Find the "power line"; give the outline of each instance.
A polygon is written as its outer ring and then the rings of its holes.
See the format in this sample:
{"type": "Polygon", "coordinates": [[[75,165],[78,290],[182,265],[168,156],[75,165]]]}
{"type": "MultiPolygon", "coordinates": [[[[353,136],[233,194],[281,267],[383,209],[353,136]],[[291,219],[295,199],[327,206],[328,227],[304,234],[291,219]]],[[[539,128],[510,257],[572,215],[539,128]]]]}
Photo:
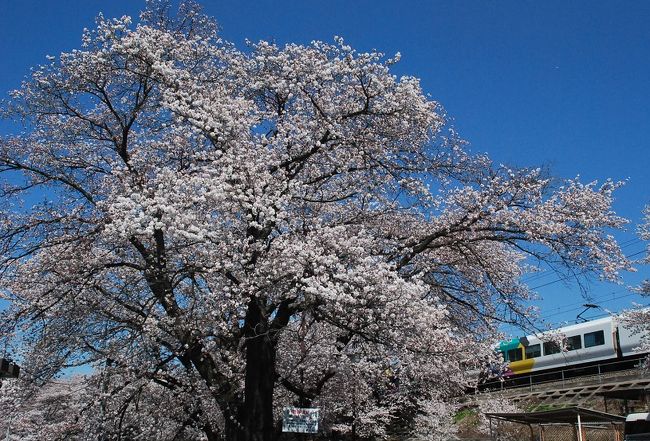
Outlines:
{"type": "MultiPolygon", "coordinates": [[[[544,287],[566,280],[588,273],[591,270],[586,269],[577,273],[564,276],[555,280],[536,286],[531,288],[531,290],[535,290],[544,287]]],[[[646,252],[645,248],[644,250],[639,251],[624,257],[628,259],[644,253],[646,252]]]]}
{"type": "MultiPolygon", "coordinates": [[[[537,280],[552,276],[556,274],[555,272],[548,269],[543,269],[540,273],[534,274],[529,277],[524,278],[521,282],[528,283],[537,280]]],[[[628,248],[644,241],[638,238],[634,238],[623,242],[619,245],[620,249],[628,248]]]]}
{"type": "MultiPolygon", "coordinates": [[[[618,300],[632,296],[638,295],[638,293],[631,292],[627,289],[621,289],[623,290],[613,291],[606,295],[591,299],[594,303],[607,303],[616,300],[618,300]],[[626,294],[618,297],[615,295],[622,292],[626,292],[626,294]],[[611,298],[606,298],[610,296],[614,296],[611,298]]],[[[577,273],[567,275],[531,288],[531,290],[535,290],[588,273],[591,270],[585,269],[577,273]]],[[[559,312],[545,315],[545,318],[553,317],[559,315],[564,314],[582,309],[583,302],[579,302],[571,304],[565,305],[563,307],[572,306],[577,306],[574,308],[569,309],[553,308],[559,312]]],[[[636,238],[623,242],[620,246],[621,249],[627,248],[643,241],[637,238],[636,238]]],[[[553,272],[548,272],[548,273],[538,275],[536,279],[535,276],[523,281],[527,283],[534,280],[544,278],[553,272]]],[[[648,251],[644,249],[625,256],[626,260],[647,252],[648,251]]],[[[505,328],[518,329],[523,329],[514,325],[510,325],[505,328]]]]}
{"type": "MultiPolygon", "coordinates": [[[[629,292],[628,290],[618,290],[620,291],[615,291],[607,295],[599,297],[593,299],[593,303],[606,303],[617,300],[637,295],[639,294],[633,292],[629,292]],[[610,295],[616,294],[623,292],[628,292],[624,295],[620,296],[614,296],[611,298],[606,298],[610,295]]],[[[573,305],[580,305],[573,308],[564,310],[551,314],[544,315],[546,319],[547,318],[552,317],[570,312],[579,310],[583,308],[582,302],[576,303],[573,305]]],[[[573,306],[571,305],[565,305],[568,306],[573,306]]]]}
{"type": "MultiPolygon", "coordinates": [[[[639,295],[638,293],[628,291],[627,289],[623,289],[614,291],[604,295],[594,298],[593,302],[598,304],[607,303],[626,298],[639,295]],[[619,293],[626,293],[625,295],[617,296],[615,295],[619,293]]],[[[544,320],[551,317],[578,311],[583,309],[582,302],[577,302],[564,306],[577,306],[575,307],[561,310],[552,314],[548,314],[544,315],[544,320]]],[[[554,327],[559,327],[565,323],[562,320],[557,322],[546,322],[554,327]]],[[[508,325],[503,328],[514,330],[526,330],[515,325],[508,325]]],[[[593,318],[598,318],[602,316],[606,316],[608,314],[604,313],[593,318]]],[[[560,309],[559,307],[554,309],[560,309]]]]}

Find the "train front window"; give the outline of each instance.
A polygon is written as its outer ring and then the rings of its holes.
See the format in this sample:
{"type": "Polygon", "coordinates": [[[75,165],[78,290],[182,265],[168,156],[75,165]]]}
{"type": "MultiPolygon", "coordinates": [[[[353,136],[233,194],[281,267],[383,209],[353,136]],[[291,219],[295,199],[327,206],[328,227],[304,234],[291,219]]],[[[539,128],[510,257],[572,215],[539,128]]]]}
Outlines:
{"type": "Polygon", "coordinates": [[[507,360],[511,362],[523,360],[522,352],[520,348],[515,348],[517,349],[512,349],[507,351],[507,360]]]}
{"type": "Polygon", "coordinates": [[[567,338],[567,347],[568,351],[570,351],[583,348],[582,347],[581,336],[579,335],[575,335],[577,336],[571,336],[567,338]]]}
{"type": "Polygon", "coordinates": [[[544,355],[550,355],[555,354],[561,352],[561,349],[559,345],[555,342],[550,341],[552,342],[545,342],[543,345],[544,351],[544,355]]]}
{"type": "Polygon", "coordinates": [[[584,334],[584,342],[585,348],[602,345],[606,344],[605,343],[604,336],[604,332],[605,331],[602,330],[584,334]]]}
{"type": "Polygon", "coordinates": [[[536,357],[540,357],[541,355],[541,348],[540,344],[534,344],[536,345],[531,345],[525,348],[525,353],[526,359],[534,358],[536,357]]]}

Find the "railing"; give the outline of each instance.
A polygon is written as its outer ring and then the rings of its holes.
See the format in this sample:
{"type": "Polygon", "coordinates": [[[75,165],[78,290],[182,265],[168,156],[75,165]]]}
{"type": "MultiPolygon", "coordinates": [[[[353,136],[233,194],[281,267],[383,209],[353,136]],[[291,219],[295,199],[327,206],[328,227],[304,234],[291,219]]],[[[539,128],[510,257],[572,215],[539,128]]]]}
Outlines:
{"type": "Polygon", "coordinates": [[[568,383],[573,383],[590,378],[595,379],[600,383],[604,377],[612,376],[608,374],[616,374],[620,375],[622,371],[639,372],[640,367],[645,357],[586,365],[578,367],[569,367],[557,370],[537,373],[493,380],[483,383],[479,386],[480,390],[501,390],[519,388],[528,388],[532,391],[535,386],[553,383],[561,383],[563,387],[568,383]]]}

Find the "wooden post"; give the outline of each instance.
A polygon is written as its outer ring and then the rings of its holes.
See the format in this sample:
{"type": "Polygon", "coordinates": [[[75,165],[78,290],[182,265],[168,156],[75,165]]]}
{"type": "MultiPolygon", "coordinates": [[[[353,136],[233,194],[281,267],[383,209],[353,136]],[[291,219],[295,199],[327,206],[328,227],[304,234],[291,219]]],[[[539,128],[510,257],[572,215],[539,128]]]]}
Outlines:
{"type": "Polygon", "coordinates": [[[544,426],[540,424],[539,427],[539,441],[545,441],[544,426]]]}
{"type": "Polygon", "coordinates": [[[612,424],[612,429],[614,430],[615,440],[616,441],[622,441],[621,436],[620,429],[619,431],[619,426],[612,424]]]}

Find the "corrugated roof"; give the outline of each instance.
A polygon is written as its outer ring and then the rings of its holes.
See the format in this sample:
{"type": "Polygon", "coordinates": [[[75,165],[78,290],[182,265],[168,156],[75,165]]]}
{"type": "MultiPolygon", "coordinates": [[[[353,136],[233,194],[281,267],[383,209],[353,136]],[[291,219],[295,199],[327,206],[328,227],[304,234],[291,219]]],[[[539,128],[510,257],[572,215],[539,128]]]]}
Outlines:
{"type": "Polygon", "coordinates": [[[575,424],[579,414],[582,423],[625,423],[625,417],[589,409],[578,407],[571,407],[559,409],[535,412],[509,413],[486,413],[486,417],[524,424],[575,424]]]}

